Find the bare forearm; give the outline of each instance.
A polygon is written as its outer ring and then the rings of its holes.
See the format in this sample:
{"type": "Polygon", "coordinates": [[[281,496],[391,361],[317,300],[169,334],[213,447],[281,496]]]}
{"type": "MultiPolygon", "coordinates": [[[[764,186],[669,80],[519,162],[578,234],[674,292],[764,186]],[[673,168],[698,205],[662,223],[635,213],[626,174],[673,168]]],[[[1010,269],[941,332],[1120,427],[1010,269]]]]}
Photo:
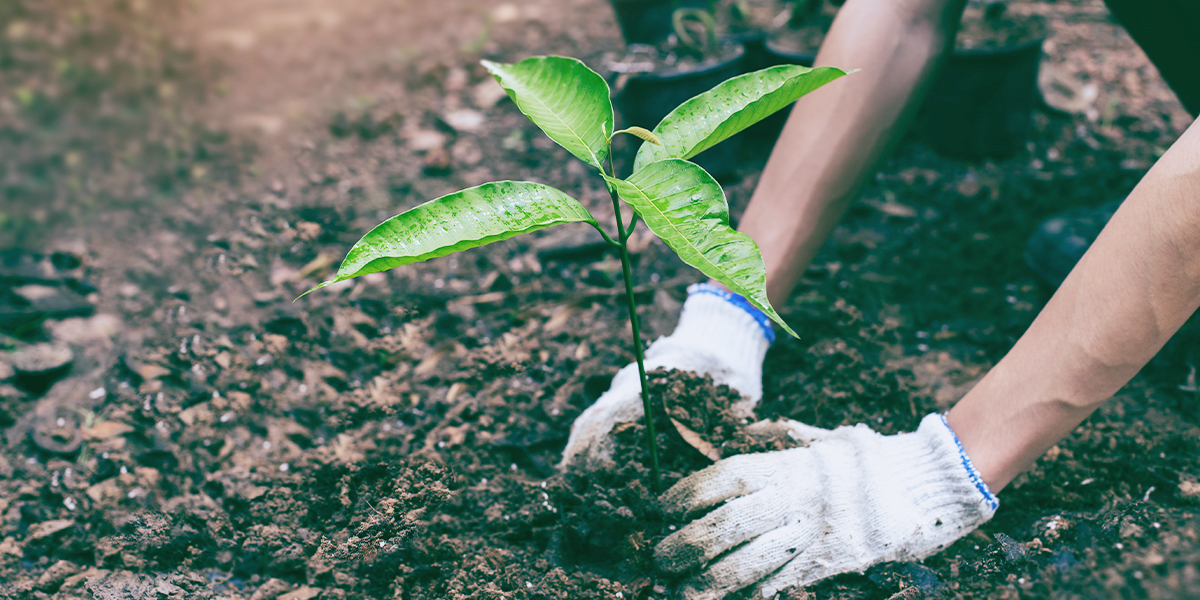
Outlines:
{"type": "Polygon", "coordinates": [[[772,303],[783,303],[817,251],[879,161],[904,133],[939,59],[951,44],[966,0],[849,0],[840,11],[817,57],[817,64],[863,69],[844,80],[813,93],[798,102],[772,154],[739,228],[756,240],[762,250],[767,270],[768,294],[772,303]]]}
{"type": "Polygon", "coordinates": [[[1004,486],[1124,385],[1142,368],[1200,305],[1200,126],[1194,124],[1137,186],[1032,325],[1003,360],[949,413],[948,419],[987,482],[995,491],[1004,486]]]}

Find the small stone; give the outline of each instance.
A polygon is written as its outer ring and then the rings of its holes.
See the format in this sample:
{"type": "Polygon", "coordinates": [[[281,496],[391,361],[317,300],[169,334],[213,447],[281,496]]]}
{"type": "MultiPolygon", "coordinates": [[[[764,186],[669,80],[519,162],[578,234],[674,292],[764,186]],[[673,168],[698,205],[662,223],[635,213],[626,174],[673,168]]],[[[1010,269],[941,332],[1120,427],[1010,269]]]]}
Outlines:
{"type": "Polygon", "coordinates": [[[12,288],[14,298],[0,302],[0,326],[8,330],[16,330],[33,323],[48,319],[60,319],[79,316],[89,316],[94,310],[94,305],[83,295],[67,287],[38,284],[31,284],[12,288]]]}
{"type": "Polygon", "coordinates": [[[477,111],[469,109],[459,109],[445,114],[442,120],[450,127],[458,132],[474,132],[480,129],[486,121],[486,117],[481,113],[477,111]]]}
{"type": "Polygon", "coordinates": [[[45,376],[68,367],[74,359],[74,354],[68,346],[60,344],[40,343],[29,346],[15,352],[11,357],[12,365],[18,374],[32,376],[45,376]]]}
{"type": "Polygon", "coordinates": [[[123,328],[123,324],[120,318],[111,314],[98,314],[88,317],[75,317],[46,322],[45,326],[52,339],[63,344],[89,345],[94,344],[109,345],[113,339],[123,328]]]}
{"type": "Polygon", "coordinates": [[[407,142],[410,149],[419,152],[426,152],[445,146],[447,140],[445,135],[437,131],[431,130],[412,130],[407,135],[407,142]]]}
{"type": "Polygon", "coordinates": [[[520,17],[520,9],[516,6],[510,3],[504,3],[493,9],[492,14],[494,20],[498,23],[504,23],[516,20],[520,17]]]}
{"type": "Polygon", "coordinates": [[[489,78],[472,88],[472,98],[476,106],[482,110],[486,110],[494,107],[502,100],[507,97],[507,93],[493,78],[489,78]]]}

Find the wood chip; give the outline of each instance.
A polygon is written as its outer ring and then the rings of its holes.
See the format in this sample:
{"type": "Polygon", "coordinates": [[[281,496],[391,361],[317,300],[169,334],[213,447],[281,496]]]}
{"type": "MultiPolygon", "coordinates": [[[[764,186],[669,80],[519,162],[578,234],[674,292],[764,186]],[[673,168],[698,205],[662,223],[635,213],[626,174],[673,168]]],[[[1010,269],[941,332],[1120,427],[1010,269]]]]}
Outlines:
{"type": "Polygon", "coordinates": [[[863,203],[886,215],[902,218],[916,218],[917,212],[914,208],[907,205],[896,202],[883,202],[876,200],[864,200],[863,203]]]}
{"type": "Polygon", "coordinates": [[[82,428],[83,437],[88,440],[104,440],[123,435],[134,431],[133,427],[125,423],[116,421],[103,421],[90,427],[82,428]]]}
{"type": "Polygon", "coordinates": [[[692,430],[674,418],[670,418],[673,425],[682,438],[690,445],[698,450],[702,454],[711,460],[715,461],[720,460],[721,456],[720,451],[713,445],[706,440],[698,433],[692,430]]]}
{"type": "Polygon", "coordinates": [[[27,540],[32,541],[47,538],[75,525],[73,520],[66,519],[58,520],[45,521],[35,525],[30,528],[27,540]]]}

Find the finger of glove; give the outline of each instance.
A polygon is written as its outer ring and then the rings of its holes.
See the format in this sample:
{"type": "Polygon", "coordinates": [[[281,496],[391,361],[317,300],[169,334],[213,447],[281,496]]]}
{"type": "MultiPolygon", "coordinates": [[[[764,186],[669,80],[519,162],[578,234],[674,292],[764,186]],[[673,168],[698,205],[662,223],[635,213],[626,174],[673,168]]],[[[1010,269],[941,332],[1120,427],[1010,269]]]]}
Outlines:
{"type": "Polygon", "coordinates": [[[608,431],[598,436],[573,438],[564,449],[560,468],[578,471],[592,471],[606,469],[613,465],[612,457],[614,450],[614,446],[611,440],[607,435],[608,431]]]}
{"type": "Polygon", "coordinates": [[[813,520],[806,520],[771,530],[731,553],[682,586],[681,595],[687,600],[718,600],[730,593],[752,585],[802,556],[803,550],[814,542],[821,529],[813,520]]]}
{"type": "Polygon", "coordinates": [[[801,422],[789,419],[780,421],[764,420],[753,423],[746,428],[747,433],[754,435],[765,435],[770,436],[783,434],[799,442],[807,444],[828,438],[833,432],[829,430],[805,424],[801,422]]]}
{"type": "Polygon", "coordinates": [[[614,385],[578,417],[573,424],[563,455],[562,466],[571,468],[584,464],[596,465],[609,462],[612,450],[608,435],[617,423],[636,420],[642,416],[643,409],[640,397],[640,386],[635,372],[631,382],[622,369],[614,379],[614,385]]]}
{"type": "Polygon", "coordinates": [[[610,465],[613,445],[609,435],[617,423],[641,417],[640,409],[628,411],[615,411],[587,420],[582,416],[576,421],[563,452],[562,465],[567,468],[582,468],[586,470],[593,470],[610,465]],[[619,415],[626,418],[614,418],[619,415]]]}
{"type": "Polygon", "coordinates": [[[775,572],[761,580],[755,587],[757,597],[772,598],[783,589],[793,586],[805,586],[839,574],[862,571],[871,566],[857,561],[853,565],[844,560],[838,561],[829,552],[815,549],[816,544],[801,549],[799,555],[775,572]]]}
{"type": "Polygon", "coordinates": [[[661,569],[670,572],[681,572],[702,564],[746,542],[796,521],[795,515],[805,513],[804,506],[813,503],[814,498],[806,498],[807,493],[786,494],[777,489],[769,489],[735,499],[670,535],[655,548],[655,559],[661,569]]]}
{"type": "Polygon", "coordinates": [[[660,502],[664,510],[671,516],[680,516],[692,511],[706,508],[732,498],[748,495],[764,488],[776,474],[786,467],[788,450],[735,456],[722,460],[681,480],[661,495],[660,502]]]}
{"type": "Polygon", "coordinates": [[[664,511],[670,516],[679,517],[690,512],[707,508],[729,499],[748,495],[763,489],[784,466],[783,455],[789,451],[775,452],[734,456],[720,461],[683,479],[662,494],[660,503],[664,511]]]}

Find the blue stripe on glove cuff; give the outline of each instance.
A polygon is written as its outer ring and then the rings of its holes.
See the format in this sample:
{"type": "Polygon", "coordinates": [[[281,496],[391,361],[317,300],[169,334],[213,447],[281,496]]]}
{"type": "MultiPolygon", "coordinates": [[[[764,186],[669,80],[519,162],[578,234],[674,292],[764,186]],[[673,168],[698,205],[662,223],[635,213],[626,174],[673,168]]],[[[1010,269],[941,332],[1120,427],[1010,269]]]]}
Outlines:
{"type": "Polygon", "coordinates": [[[707,283],[701,283],[688,286],[689,296],[695,294],[711,294],[719,297],[747,312],[761,328],[768,344],[774,344],[776,337],[770,318],[740,295],[707,283]]]}
{"type": "Polygon", "coordinates": [[[994,512],[999,506],[998,500],[990,490],[977,471],[962,445],[957,435],[949,425],[944,414],[940,415],[942,422],[951,434],[957,447],[962,464],[967,472],[968,476],[977,489],[988,503],[994,512]]]}

